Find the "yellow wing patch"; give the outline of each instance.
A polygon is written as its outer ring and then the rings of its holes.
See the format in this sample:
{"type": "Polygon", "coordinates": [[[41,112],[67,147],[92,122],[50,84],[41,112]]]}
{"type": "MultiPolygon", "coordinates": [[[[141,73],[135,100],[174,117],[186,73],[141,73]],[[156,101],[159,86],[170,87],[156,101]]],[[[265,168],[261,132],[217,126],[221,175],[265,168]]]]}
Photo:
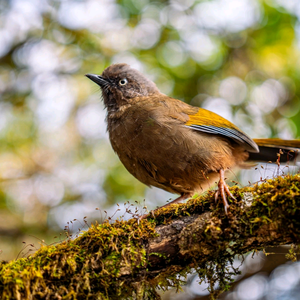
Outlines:
{"type": "Polygon", "coordinates": [[[221,135],[225,137],[229,138],[242,145],[246,148],[245,149],[251,152],[259,152],[258,147],[254,141],[244,133],[236,126],[232,123],[220,116],[214,113],[204,109],[200,108],[196,114],[189,115],[189,121],[184,124],[194,130],[206,133],[213,134],[221,135]]]}
{"type": "Polygon", "coordinates": [[[193,115],[189,115],[190,119],[189,120],[186,124],[187,126],[196,125],[212,126],[217,127],[227,128],[234,129],[240,132],[239,128],[229,121],[215,113],[212,112],[205,109],[199,108],[199,109],[197,113],[193,115]]]}

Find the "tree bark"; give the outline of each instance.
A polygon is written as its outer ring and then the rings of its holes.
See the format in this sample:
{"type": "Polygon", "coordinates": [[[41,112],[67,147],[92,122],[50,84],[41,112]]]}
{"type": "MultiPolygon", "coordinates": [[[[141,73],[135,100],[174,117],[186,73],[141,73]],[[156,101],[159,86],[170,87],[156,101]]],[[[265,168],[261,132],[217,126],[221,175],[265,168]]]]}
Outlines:
{"type": "Polygon", "coordinates": [[[266,247],[300,242],[300,175],[296,174],[278,178],[240,189],[236,186],[230,189],[238,200],[231,202],[227,216],[221,204],[215,204],[213,193],[191,199],[187,203],[171,205],[158,211],[154,216],[140,222],[134,219],[127,221],[117,221],[112,224],[108,222],[93,225],[76,239],[69,238],[56,246],[44,246],[32,256],[7,263],[3,261],[0,271],[0,291],[1,299],[160,299],[156,289],[179,288],[188,273],[198,272],[201,278],[206,278],[210,283],[212,296],[228,288],[231,280],[236,271],[228,268],[234,257],[255,250],[260,250],[266,247]],[[219,291],[212,291],[216,281],[219,285],[219,291]]]}

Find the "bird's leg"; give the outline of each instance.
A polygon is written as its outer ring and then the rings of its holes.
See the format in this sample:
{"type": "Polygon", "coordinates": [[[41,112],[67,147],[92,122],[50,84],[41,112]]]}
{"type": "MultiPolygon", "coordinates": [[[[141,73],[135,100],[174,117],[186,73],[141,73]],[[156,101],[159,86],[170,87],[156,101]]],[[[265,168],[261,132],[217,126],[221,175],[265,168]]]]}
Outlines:
{"type": "MultiPolygon", "coordinates": [[[[172,204],[174,204],[182,201],[186,199],[192,195],[189,193],[182,193],[181,196],[180,196],[172,201],[154,210],[153,210],[150,212],[153,217],[154,217],[154,212],[155,212],[160,209],[168,206],[172,204]]],[[[145,214],[141,216],[137,219],[141,220],[149,216],[149,214],[145,214]]]]}
{"type": "Polygon", "coordinates": [[[229,189],[225,181],[225,176],[224,178],[225,172],[222,168],[220,171],[219,169],[220,179],[218,185],[218,189],[215,194],[215,201],[217,202],[220,193],[223,201],[225,213],[227,214],[227,210],[229,206],[229,205],[226,198],[226,194],[230,196],[232,199],[236,200],[236,199],[229,190],[229,189]]]}

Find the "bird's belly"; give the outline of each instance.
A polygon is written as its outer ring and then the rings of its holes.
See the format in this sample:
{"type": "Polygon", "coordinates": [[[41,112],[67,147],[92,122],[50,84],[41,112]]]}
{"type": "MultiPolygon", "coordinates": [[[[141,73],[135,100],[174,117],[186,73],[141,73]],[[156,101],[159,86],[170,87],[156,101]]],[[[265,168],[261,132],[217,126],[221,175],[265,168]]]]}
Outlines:
{"type": "Polygon", "coordinates": [[[202,191],[208,188],[217,180],[218,170],[222,168],[227,169],[233,165],[231,150],[227,142],[206,135],[192,132],[192,136],[177,132],[176,136],[172,133],[167,134],[162,132],[161,134],[140,134],[136,135],[132,134],[127,135],[123,133],[118,136],[118,143],[111,136],[111,143],[115,151],[128,171],[140,181],[146,185],[158,187],[173,193],[192,193],[202,191]],[[217,149],[223,149],[218,151],[217,149]]]}

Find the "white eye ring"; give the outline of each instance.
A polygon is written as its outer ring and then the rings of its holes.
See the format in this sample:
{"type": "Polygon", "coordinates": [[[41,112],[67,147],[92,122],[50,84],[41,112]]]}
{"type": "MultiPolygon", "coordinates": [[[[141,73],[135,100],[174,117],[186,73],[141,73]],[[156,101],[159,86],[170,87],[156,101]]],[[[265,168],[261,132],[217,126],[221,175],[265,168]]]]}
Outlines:
{"type": "Polygon", "coordinates": [[[124,78],[119,81],[119,85],[123,86],[127,84],[128,82],[126,78],[124,78]]]}

